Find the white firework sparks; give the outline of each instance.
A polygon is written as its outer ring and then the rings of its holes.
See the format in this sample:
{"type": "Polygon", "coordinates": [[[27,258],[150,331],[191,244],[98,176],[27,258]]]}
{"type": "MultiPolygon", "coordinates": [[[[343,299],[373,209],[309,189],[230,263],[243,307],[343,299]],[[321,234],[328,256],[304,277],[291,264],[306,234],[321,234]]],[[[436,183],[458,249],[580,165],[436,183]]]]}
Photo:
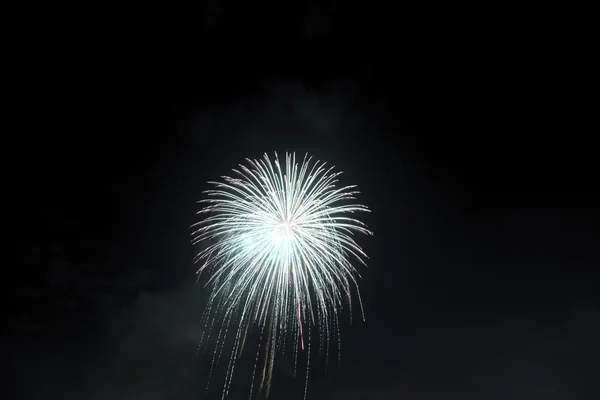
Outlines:
{"type": "Polygon", "coordinates": [[[221,357],[230,326],[234,336],[222,396],[229,392],[236,360],[242,352],[247,334],[253,327],[261,332],[260,344],[257,352],[250,393],[251,398],[261,348],[264,359],[260,389],[267,398],[269,394],[275,354],[284,351],[291,339],[296,370],[298,351],[307,351],[307,380],[309,366],[311,325],[316,326],[320,337],[320,350],[329,354],[331,338],[337,336],[339,349],[339,318],[342,307],[347,302],[351,310],[351,290],[355,288],[364,320],[356,278],[360,276],[350,261],[354,258],[364,265],[367,256],[353,238],[355,232],[372,235],[365,225],[347,214],[369,211],[367,207],[353,203],[356,193],[355,186],[336,187],[337,178],[341,173],[321,162],[312,163],[307,155],[299,166],[294,154],[287,154],[283,171],[276,153],[273,163],[266,153],[261,160],[247,160],[249,166],[240,165],[234,177],[222,177],[224,182],[209,182],[217,188],[205,192],[209,197],[199,202],[207,205],[197,213],[208,215],[194,226],[193,244],[208,240],[210,244],[196,256],[196,262],[202,262],[197,274],[210,270],[207,284],[213,288],[204,316],[205,331],[201,340],[207,344],[215,323],[220,324],[210,372],[221,357]]]}

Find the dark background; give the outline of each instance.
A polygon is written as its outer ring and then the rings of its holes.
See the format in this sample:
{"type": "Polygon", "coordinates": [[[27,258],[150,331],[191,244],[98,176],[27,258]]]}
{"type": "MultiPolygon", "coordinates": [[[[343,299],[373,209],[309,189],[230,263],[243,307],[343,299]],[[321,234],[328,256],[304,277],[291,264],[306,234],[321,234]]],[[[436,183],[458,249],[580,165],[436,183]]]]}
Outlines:
{"type": "MultiPolygon", "coordinates": [[[[205,290],[195,284],[190,228],[207,180],[219,178],[247,157],[258,158],[265,152],[306,151],[343,169],[345,183],[360,185],[361,201],[373,210],[364,218],[376,236],[359,240],[371,258],[360,283],[368,321],[342,325],[341,366],[324,372],[322,359],[314,357],[309,382],[308,399],[591,399],[600,332],[600,302],[597,292],[599,255],[595,134],[598,130],[581,124],[589,110],[572,91],[580,69],[565,66],[577,51],[565,37],[562,19],[548,24],[541,10],[441,8],[434,4],[410,5],[288,3],[277,6],[237,5],[218,1],[203,3],[88,5],[80,9],[67,8],[63,17],[37,37],[31,70],[39,84],[26,95],[32,102],[22,119],[9,172],[17,186],[16,207],[6,209],[18,262],[7,264],[2,353],[10,366],[4,387],[12,399],[218,399],[225,373],[218,369],[208,394],[204,392],[210,359],[196,354],[205,290]]],[[[274,373],[273,399],[302,398],[305,376],[291,378],[291,361],[283,356],[274,373]]],[[[242,360],[237,367],[230,398],[247,398],[252,364],[242,360]]]]}

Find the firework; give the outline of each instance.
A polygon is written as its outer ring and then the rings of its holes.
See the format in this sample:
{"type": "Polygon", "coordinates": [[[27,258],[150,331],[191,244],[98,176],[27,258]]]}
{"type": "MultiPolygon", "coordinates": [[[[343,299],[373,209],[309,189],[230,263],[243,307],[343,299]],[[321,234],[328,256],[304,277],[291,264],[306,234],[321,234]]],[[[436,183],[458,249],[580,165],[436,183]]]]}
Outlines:
{"type": "Polygon", "coordinates": [[[207,345],[210,335],[216,335],[216,346],[212,357],[211,372],[220,359],[227,340],[232,344],[222,396],[226,396],[230,388],[236,360],[242,352],[248,333],[254,330],[260,333],[250,393],[251,398],[260,354],[264,358],[259,389],[265,396],[269,395],[275,355],[292,346],[295,372],[299,352],[307,352],[305,398],[310,364],[311,327],[318,332],[320,348],[329,355],[330,343],[336,336],[339,350],[339,316],[344,305],[352,306],[352,290],[356,291],[363,319],[364,315],[357,284],[358,272],[351,263],[352,258],[365,265],[367,256],[353,238],[354,232],[373,235],[361,221],[350,217],[353,213],[369,211],[367,207],[355,203],[355,186],[337,187],[339,172],[319,161],[314,162],[306,155],[301,164],[297,164],[295,154],[286,154],[283,170],[276,152],[273,162],[266,153],[261,160],[247,160],[248,166],[240,165],[233,177],[224,176],[222,182],[208,182],[216,187],[205,192],[207,198],[199,202],[205,205],[198,213],[205,217],[194,225],[193,244],[206,241],[205,247],[194,260],[201,264],[198,275],[208,270],[207,284],[212,290],[203,318],[205,329],[201,341],[207,345]]]}

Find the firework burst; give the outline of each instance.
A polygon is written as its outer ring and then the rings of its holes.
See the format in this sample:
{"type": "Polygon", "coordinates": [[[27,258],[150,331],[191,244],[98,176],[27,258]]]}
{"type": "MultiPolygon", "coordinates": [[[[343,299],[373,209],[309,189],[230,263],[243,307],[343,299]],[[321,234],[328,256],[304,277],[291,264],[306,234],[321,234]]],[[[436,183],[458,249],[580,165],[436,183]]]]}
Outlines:
{"type": "Polygon", "coordinates": [[[360,276],[350,260],[355,259],[365,265],[366,255],[352,237],[355,232],[373,235],[363,223],[349,216],[354,213],[368,211],[367,207],[353,203],[357,192],[354,186],[337,187],[339,172],[333,172],[333,168],[306,156],[299,166],[294,154],[286,154],[283,170],[277,154],[272,162],[266,153],[261,160],[247,160],[248,166],[241,165],[233,177],[224,176],[222,182],[210,182],[216,189],[206,191],[207,198],[201,201],[206,206],[197,213],[204,215],[204,219],[194,225],[193,244],[206,240],[208,244],[196,257],[195,261],[202,264],[197,275],[209,270],[207,284],[212,290],[203,318],[205,329],[201,342],[206,346],[211,335],[216,335],[216,345],[212,358],[211,370],[220,359],[227,339],[232,344],[222,396],[226,396],[230,388],[236,360],[242,352],[248,334],[253,328],[261,334],[255,361],[250,396],[254,388],[258,363],[261,353],[264,359],[259,390],[265,397],[269,395],[275,355],[292,347],[295,373],[299,351],[307,353],[306,393],[310,355],[311,326],[318,332],[320,347],[328,356],[332,338],[337,338],[339,351],[339,317],[344,304],[352,308],[351,291],[356,291],[364,320],[364,316],[356,279],[360,276]]]}

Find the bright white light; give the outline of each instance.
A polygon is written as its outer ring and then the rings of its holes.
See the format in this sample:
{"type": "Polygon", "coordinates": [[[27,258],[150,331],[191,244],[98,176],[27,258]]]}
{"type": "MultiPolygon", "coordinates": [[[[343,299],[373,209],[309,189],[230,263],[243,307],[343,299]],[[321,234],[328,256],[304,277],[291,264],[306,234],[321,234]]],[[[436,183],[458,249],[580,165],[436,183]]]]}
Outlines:
{"type": "Polygon", "coordinates": [[[367,256],[354,240],[353,233],[372,234],[362,222],[347,215],[367,211],[367,207],[353,203],[356,193],[355,186],[336,187],[339,174],[319,162],[312,163],[306,156],[301,164],[296,163],[295,154],[287,154],[283,170],[276,153],[273,163],[266,154],[262,160],[248,160],[249,167],[240,164],[240,170],[234,170],[236,177],[223,177],[223,182],[211,182],[217,188],[206,192],[209,197],[201,202],[207,205],[198,213],[208,215],[196,225],[193,243],[208,240],[210,244],[197,255],[196,262],[202,262],[198,274],[210,268],[211,272],[207,283],[213,290],[205,313],[206,343],[215,322],[221,323],[212,364],[219,361],[230,325],[236,327],[223,396],[228,393],[235,363],[244,346],[247,333],[255,326],[261,332],[262,346],[265,353],[261,385],[268,396],[276,351],[284,351],[289,339],[294,345],[293,350],[295,358],[299,349],[305,350],[305,342],[310,352],[310,326],[316,326],[320,337],[321,349],[329,353],[331,336],[339,335],[338,320],[340,311],[346,302],[351,307],[351,288],[358,290],[356,279],[358,273],[350,261],[351,256],[363,264],[367,256]]]}

